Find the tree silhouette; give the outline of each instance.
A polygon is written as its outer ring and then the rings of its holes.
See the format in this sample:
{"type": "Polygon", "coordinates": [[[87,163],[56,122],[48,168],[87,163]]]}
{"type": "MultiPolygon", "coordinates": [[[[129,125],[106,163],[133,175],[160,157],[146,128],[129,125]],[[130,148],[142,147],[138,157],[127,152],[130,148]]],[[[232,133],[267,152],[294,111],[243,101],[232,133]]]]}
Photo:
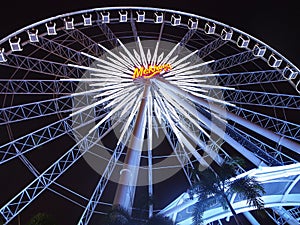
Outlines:
{"type": "Polygon", "coordinates": [[[54,219],[51,215],[44,213],[37,213],[36,215],[31,218],[27,224],[28,225],[57,225],[56,221],[54,219]]]}
{"type": "Polygon", "coordinates": [[[198,201],[195,205],[193,215],[193,221],[194,225],[198,225],[203,223],[203,212],[210,206],[217,204],[221,204],[224,209],[228,209],[229,208],[237,224],[241,224],[233,207],[230,202],[229,197],[234,193],[246,199],[248,205],[254,207],[261,210],[264,206],[263,199],[262,201],[261,197],[265,192],[263,186],[257,181],[252,177],[245,176],[240,178],[232,179],[237,175],[236,171],[239,164],[243,163],[242,159],[236,158],[236,159],[224,161],[222,165],[214,169],[207,169],[201,172],[197,171],[194,173],[198,175],[199,179],[193,186],[193,190],[198,196],[198,201]]]}
{"type": "Polygon", "coordinates": [[[147,221],[146,225],[173,225],[173,221],[169,218],[162,215],[156,215],[152,217],[147,221]]]}
{"type": "Polygon", "coordinates": [[[127,212],[128,211],[120,206],[114,206],[111,211],[107,214],[107,224],[110,225],[132,225],[132,220],[130,214],[127,212]]]}

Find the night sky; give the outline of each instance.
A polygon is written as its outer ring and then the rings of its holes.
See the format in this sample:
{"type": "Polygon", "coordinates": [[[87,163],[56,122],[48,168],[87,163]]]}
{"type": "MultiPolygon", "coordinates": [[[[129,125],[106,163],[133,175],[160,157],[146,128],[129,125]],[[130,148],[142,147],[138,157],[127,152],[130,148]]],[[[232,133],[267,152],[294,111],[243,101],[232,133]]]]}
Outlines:
{"type": "Polygon", "coordinates": [[[299,8],[296,1],[287,0],[283,1],[258,0],[244,1],[230,1],[196,0],[190,1],[184,0],[176,1],[162,0],[150,1],[146,0],[142,1],[135,1],[97,0],[92,1],[88,0],[76,1],[67,0],[57,1],[39,1],[28,0],[24,1],[9,1],[1,3],[0,20],[0,39],[23,27],[47,18],[61,14],[85,9],[102,7],[117,6],[142,6],[157,7],[177,10],[192,13],[209,18],[213,19],[239,29],[259,39],[279,52],[297,66],[300,67],[300,62],[298,56],[300,52],[299,36],[300,32],[299,26],[300,18],[299,8]]]}

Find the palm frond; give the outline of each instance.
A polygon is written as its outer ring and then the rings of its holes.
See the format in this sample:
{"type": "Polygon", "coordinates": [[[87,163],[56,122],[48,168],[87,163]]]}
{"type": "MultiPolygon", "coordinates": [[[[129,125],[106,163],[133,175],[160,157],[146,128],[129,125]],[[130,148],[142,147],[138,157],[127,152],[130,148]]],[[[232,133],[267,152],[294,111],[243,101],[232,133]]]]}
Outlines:
{"type": "Polygon", "coordinates": [[[204,208],[204,204],[202,202],[198,202],[194,205],[193,212],[193,225],[202,225],[203,223],[203,213],[205,209],[204,208]]]}
{"type": "Polygon", "coordinates": [[[237,194],[242,196],[247,200],[247,204],[254,207],[258,209],[261,209],[265,206],[261,197],[265,192],[263,187],[255,178],[251,177],[243,177],[232,182],[230,186],[230,188],[232,192],[236,192],[237,194]]]}

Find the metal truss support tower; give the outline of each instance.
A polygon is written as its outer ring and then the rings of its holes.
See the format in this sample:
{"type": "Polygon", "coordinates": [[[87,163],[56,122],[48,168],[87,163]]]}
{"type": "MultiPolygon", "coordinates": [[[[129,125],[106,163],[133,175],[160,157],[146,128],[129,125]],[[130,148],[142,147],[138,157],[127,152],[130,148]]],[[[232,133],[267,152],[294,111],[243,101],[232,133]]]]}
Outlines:
{"type": "Polygon", "coordinates": [[[132,212],[132,208],[134,199],[140,162],[143,144],[145,131],[146,122],[146,118],[147,102],[150,89],[149,84],[145,84],[143,95],[140,106],[137,116],[134,128],[131,139],[129,143],[128,149],[126,155],[122,170],[120,171],[120,175],[118,187],[115,195],[114,204],[120,206],[125,209],[130,213],[132,212]]]}

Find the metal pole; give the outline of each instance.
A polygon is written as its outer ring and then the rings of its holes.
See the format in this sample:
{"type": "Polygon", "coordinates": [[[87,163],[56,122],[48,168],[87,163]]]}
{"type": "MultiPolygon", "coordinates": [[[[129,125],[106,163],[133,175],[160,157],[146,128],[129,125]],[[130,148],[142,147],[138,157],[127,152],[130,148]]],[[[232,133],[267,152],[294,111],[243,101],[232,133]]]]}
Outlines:
{"type": "Polygon", "coordinates": [[[252,225],[260,225],[260,224],[250,212],[244,212],[243,214],[251,224],[252,225]]]}
{"type": "Polygon", "coordinates": [[[132,212],[132,208],[134,199],[138,174],[144,138],[146,122],[146,115],[148,95],[150,90],[150,87],[148,83],[145,83],[144,91],[143,96],[137,116],[135,123],[134,129],[129,144],[125,159],[122,170],[120,172],[119,184],[118,185],[114,200],[114,205],[118,205],[125,209],[130,213],[132,212]]]}

